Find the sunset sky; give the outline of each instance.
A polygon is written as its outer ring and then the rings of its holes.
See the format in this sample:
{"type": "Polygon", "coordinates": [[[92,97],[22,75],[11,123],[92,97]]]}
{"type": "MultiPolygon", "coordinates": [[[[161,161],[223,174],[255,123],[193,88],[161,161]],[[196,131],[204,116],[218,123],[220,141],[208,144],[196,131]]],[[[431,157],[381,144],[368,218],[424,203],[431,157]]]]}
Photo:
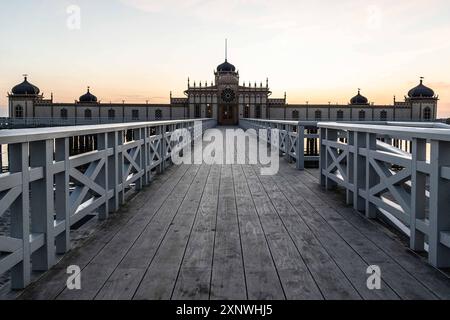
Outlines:
{"type": "Polygon", "coordinates": [[[326,0],[312,1],[290,0],[230,0],[226,1],[204,0],[15,0],[0,3],[0,106],[5,107],[7,103],[6,93],[15,85],[22,81],[22,74],[27,73],[31,82],[39,87],[47,98],[52,91],[56,102],[72,102],[85,92],[87,87],[104,102],[114,101],[168,103],[170,90],[176,96],[183,96],[188,77],[197,81],[213,81],[213,71],[224,59],[224,39],[229,38],[229,61],[239,69],[242,82],[264,82],[267,76],[274,97],[282,97],[286,90],[289,103],[347,103],[360,87],[364,95],[377,104],[392,103],[394,94],[401,101],[408,90],[418,84],[420,75],[426,78],[424,83],[440,95],[439,117],[450,117],[450,0],[410,0],[388,1],[326,0]],[[73,14],[67,10],[75,5],[80,8],[80,29],[73,28],[73,14]]]}

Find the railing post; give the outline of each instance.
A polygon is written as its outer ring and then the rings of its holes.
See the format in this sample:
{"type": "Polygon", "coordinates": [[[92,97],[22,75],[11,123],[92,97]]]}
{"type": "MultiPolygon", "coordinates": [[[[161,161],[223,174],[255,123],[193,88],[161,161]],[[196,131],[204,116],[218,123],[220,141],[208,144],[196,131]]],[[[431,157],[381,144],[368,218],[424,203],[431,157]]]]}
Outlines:
{"type": "Polygon", "coordinates": [[[320,178],[321,176],[320,182],[322,187],[326,187],[326,179],[327,181],[326,174],[323,172],[327,169],[326,166],[326,156],[327,150],[323,143],[327,140],[327,128],[320,128],[320,135],[319,139],[320,143],[320,153],[319,162],[320,178]]]}
{"type": "Polygon", "coordinates": [[[31,213],[31,234],[43,234],[45,238],[43,246],[32,254],[32,268],[36,271],[45,271],[55,264],[54,222],[54,192],[52,167],[53,163],[53,140],[43,140],[30,143],[30,167],[42,167],[43,171],[43,178],[31,183],[31,197],[30,201],[31,213]]]}
{"type": "Polygon", "coordinates": [[[445,141],[431,140],[431,159],[430,164],[431,168],[430,181],[430,201],[429,224],[430,228],[429,237],[429,262],[433,265],[439,268],[443,268],[450,267],[450,249],[442,244],[440,240],[441,232],[450,230],[450,216],[449,212],[450,204],[450,181],[442,178],[441,173],[442,166],[450,166],[450,142],[445,141]]]}
{"type": "Polygon", "coordinates": [[[165,125],[161,125],[157,127],[161,137],[160,149],[161,161],[158,171],[160,173],[164,171],[165,169],[165,163],[166,143],[165,139],[166,133],[166,129],[165,125]]]}
{"type": "MultiPolygon", "coordinates": [[[[328,128],[326,131],[326,140],[336,142],[337,140],[338,134],[337,130],[328,128]]],[[[333,162],[333,160],[327,150],[327,147],[325,147],[325,171],[333,162]]],[[[325,182],[325,186],[327,190],[331,190],[337,186],[336,182],[328,178],[326,178],[325,182]]]]}
{"type": "Polygon", "coordinates": [[[291,138],[290,134],[291,132],[291,128],[289,125],[285,125],[284,127],[285,131],[285,154],[284,156],[287,162],[290,163],[292,162],[292,158],[290,154],[291,148],[292,148],[291,143],[291,138]]]}
{"type": "Polygon", "coordinates": [[[21,195],[14,201],[10,207],[11,219],[11,237],[21,239],[23,251],[21,261],[11,269],[11,285],[12,289],[22,289],[30,283],[31,268],[30,257],[30,231],[29,227],[30,223],[29,208],[29,168],[28,147],[28,143],[17,143],[9,146],[9,165],[11,173],[21,173],[21,195]]]}
{"type": "Polygon", "coordinates": [[[354,200],[355,183],[354,174],[354,165],[355,157],[353,153],[352,152],[352,148],[355,148],[355,132],[353,131],[347,131],[348,134],[347,139],[347,144],[348,148],[347,155],[347,167],[346,172],[348,180],[348,186],[346,189],[346,201],[347,205],[352,205],[354,200]],[[350,187],[353,186],[353,188],[350,187]]]}
{"type": "Polygon", "coordinates": [[[69,197],[70,163],[69,159],[70,153],[69,142],[69,138],[56,139],[55,154],[55,162],[64,162],[64,171],[60,172],[55,175],[55,203],[56,219],[58,223],[64,221],[65,228],[63,232],[56,236],[56,254],[62,254],[70,250],[70,212],[69,197]]]}
{"type": "Polygon", "coordinates": [[[361,211],[365,211],[365,199],[359,195],[359,189],[366,189],[366,161],[365,157],[360,154],[360,148],[366,148],[366,138],[365,133],[361,132],[355,132],[354,138],[355,140],[354,166],[354,175],[353,173],[354,181],[354,196],[353,205],[355,210],[361,211]]]}
{"type": "Polygon", "coordinates": [[[150,162],[149,155],[149,145],[150,128],[148,127],[143,127],[145,128],[141,128],[141,138],[143,142],[143,144],[141,148],[142,155],[142,159],[143,163],[142,164],[144,172],[143,183],[146,187],[150,182],[150,176],[151,172],[147,170],[150,162]]]}
{"type": "Polygon", "coordinates": [[[109,212],[109,202],[108,198],[109,184],[108,179],[109,181],[109,161],[107,153],[108,153],[108,133],[101,133],[97,135],[97,150],[104,152],[103,159],[104,163],[103,166],[98,174],[98,182],[99,186],[103,188],[104,192],[102,196],[105,198],[104,203],[99,207],[98,212],[98,217],[100,220],[104,220],[108,218],[109,212]]]}
{"type": "Polygon", "coordinates": [[[377,214],[377,209],[375,205],[370,201],[370,189],[378,183],[378,176],[375,170],[372,166],[370,162],[371,157],[370,153],[372,150],[376,151],[377,145],[376,134],[370,133],[366,133],[366,148],[367,152],[366,159],[366,184],[365,188],[366,192],[365,209],[365,213],[366,217],[372,219],[376,218],[377,214]]]}
{"type": "Polygon", "coordinates": [[[125,132],[121,130],[117,132],[117,140],[115,146],[115,160],[117,164],[117,184],[115,190],[115,196],[118,203],[118,207],[125,203],[125,181],[126,177],[124,175],[125,158],[123,153],[123,149],[125,141],[125,132]]]}
{"type": "Polygon", "coordinates": [[[426,140],[422,139],[414,138],[412,142],[412,151],[411,174],[411,202],[410,225],[410,248],[416,251],[424,251],[425,234],[416,229],[417,219],[423,220],[425,219],[426,191],[426,182],[427,174],[418,171],[418,161],[426,162],[426,140]]]}
{"type": "Polygon", "coordinates": [[[296,151],[295,149],[296,157],[296,168],[299,170],[304,170],[305,166],[304,153],[304,135],[305,127],[298,124],[297,128],[297,132],[296,151]]]}
{"type": "Polygon", "coordinates": [[[138,129],[134,129],[133,132],[134,140],[138,142],[139,142],[143,143],[137,147],[136,152],[138,152],[137,163],[142,171],[144,168],[144,172],[142,176],[136,181],[135,186],[136,190],[140,190],[143,188],[144,182],[145,172],[144,157],[143,159],[144,151],[145,139],[145,135],[143,135],[141,130],[139,127],[138,129]]]}

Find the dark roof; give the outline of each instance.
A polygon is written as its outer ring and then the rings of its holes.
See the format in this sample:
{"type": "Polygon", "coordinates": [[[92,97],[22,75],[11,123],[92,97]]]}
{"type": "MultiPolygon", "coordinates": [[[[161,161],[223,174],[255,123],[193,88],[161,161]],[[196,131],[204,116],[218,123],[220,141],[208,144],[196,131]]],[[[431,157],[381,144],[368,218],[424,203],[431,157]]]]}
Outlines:
{"type": "Polygon", "coordinates": [[[87,93],[81,96],[80,95],[79,102],[86,103],[96,103],[97,101],[97,97],[90,93],[90,89],[88,86],[87,93]]]}
{"type": "Polygon", "coordinates": [[[423,80],[421,79],[419,85],[412,89],[408,92],[408,96],[411,98],[433,98],[435,94],[433,90],[423,85],[423,80]]]}
{"type": "Polygon", "coordinates": [[[12,90],[12,93],[16,95],[37,95],[40,93],[40,89],[32,84],[28,82],[27,78],[25,75],[24,80],[21,84],[16,85],[12,90]]]}
{"type": "Polygon", "coordinates": [[[217,67],[217,72],[235,72],[236,69],[235,66],[230,63],[226,60],[225,61],[225,62],[221,64],[217,67]]]}
{"type": "Polygon", "coordinates": [[[358,94],[350,100],[350,104],[355,105],[361,105],[368,104],[368,99],[360,94],[360,89],[358,89],[358,94]]]}

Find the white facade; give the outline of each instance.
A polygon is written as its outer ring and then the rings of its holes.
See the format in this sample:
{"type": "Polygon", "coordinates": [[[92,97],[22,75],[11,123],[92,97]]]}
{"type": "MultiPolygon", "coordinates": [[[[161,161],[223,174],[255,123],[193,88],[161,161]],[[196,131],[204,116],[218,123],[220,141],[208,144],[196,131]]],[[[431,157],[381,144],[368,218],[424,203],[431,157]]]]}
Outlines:
{"type": "Polygon", "coordinates": [[[192,84],[189,79],[185,97],[177,98],[170,96],[170,104],[122,104],[100,103],[89,91],[74,103],[58,103],[39,94],[39,89],[25,80],[14,88],[9,96],[9,116],[13,118],[47,118],[59,120],[69,119],[73,122],[95,122],[100,119],[104,122],[120,122],[161,120],[195,118],[212,118],[217,119],[219,124],[236,125],[241,118],[254,118],[269,119],[341,121],[434,121],[437,117],[437,106],[438,98],[431,89],[424,86],[422,80],[418,86],[410,91],[403,102],[394,101],[393,105],[381,105],[369,104],[367,99],[359,93],[346,105],[339,105],[287,104],[286,95],[282,98],[272,98],[267,79],[264,83],[240,83],[239,73],[233,65],[226,61],[218,67],[214,75],[216,80],[208,84],[204,83],[192,84]]]}

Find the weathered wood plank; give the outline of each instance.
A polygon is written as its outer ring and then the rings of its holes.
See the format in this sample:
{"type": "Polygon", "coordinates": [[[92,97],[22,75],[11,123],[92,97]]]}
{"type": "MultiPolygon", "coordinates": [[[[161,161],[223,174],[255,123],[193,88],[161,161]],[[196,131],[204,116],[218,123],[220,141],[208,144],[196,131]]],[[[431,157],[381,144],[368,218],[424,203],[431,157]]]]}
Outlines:
{"type": "Polygon", "coordinates": [[[221,166],[213,165],[211,170],[201,201],[195,222],[181,267],[174,291],[172,297],[175,300],[204,300],[209,299],[211,274],[213,257],[214,239],[216,224],[218,199],[221,170],[221,166]]]}
{"type": "MultiPolygon", "coordinates": [[[[272,255],[257,213],[241,167],[235,165],[232,172],[241,237],[247,288],[249,299],[263,300],[270,299],[274,299],[278,300],[286,298],[273,259],[272,255]]],[[[293,284],[296,280],[291,279],[293,284]]]]}
{"type": "Polygon", "coordinates": [[[409,249],[405,243],[401,241],[398,236],[381,224],[371,220],[366,219],[351,208],[347,207],[342,207],[342,200],[340,194],[336,193],[326,193],[317,185],[317,175],[309,171],[305,172],[309,174],[304,176],[305,183],[316,195],[320,197],[331,206],[336,208],[339,214],[355,227],[365,236],[373,242],[379,249],[384,252],[436,295],[442,299],[450,299],[450,278],[445,274],[431,266],[421,257],[409,249]]]}
{"type": "MultiPolygon", "coordinates": [[[[270,219],[267,225],[273,228],[284,226],[298,249],[322,293],[326,299],[360,299],[361,297],[341,270],[309,229],[305,225],[294,210],[285,210],[286,207],[279,208],[274,206],[268,196],[251,166],[244,166],[244,170],[254,200],[261,217],[270,219]],[[273,219],[274,214],[279,215],[279,219],[273,219]]],[[[267,230],[267,235],[270,239],[271,230],[267,230]]]]}
{"type": "MultiPolygon", "coordinates": [[[[282,179],[281,184],[289,184],[295,189],[294,194],[300,194],[304,195],[306,201],[303,206],[309,208],[310,215],[316,218],[320,215],[323,219],[322,222],[326,222],[331,230],[349,245],[359,255],[370,265],[376,265],[381,268],[382,278],[386,283],[393,290],[403,299],[435,299],[436,297],[431,292],[397,264],[388,256],[382,251],[377,248],[370,240],[365,237],[355,228],[339,215],[335,209],[330,207],[319,207],[315,209],[311,207],[308,201],[314,197],[319,199],[315,193],[308,189],[299,178],[304,175],[297,172],[292,172],[291,168],[286,168],[286,172],[282,171],[276,179],[282,179]]],[[[325,234],[331,234],[319,230],[318,233],[323,236],[325,234]]],[[[299,201],[297,196],[293,201],[299,201]]],[[[339,239],[334,240],[339,242],[339,239]]],[[[381,293],[381,290],[376,291],[381,293]]]]}
{"type": "Polygon", "coordinates": [[[368,275],[366,273],[369,264],[358,255],[347,242],[342,239],[339,234],[328,225],[316,210],[322,210],[321,208],[315,209],[311,207],[298,191],[291,187],[291,183],[276,177],[262,177],[261,179],[274,204],[278,208],[286,208],[283,210],[295,210],[304,222],[307,227],[309,228],[345,274],[364,299],[398,299],[398,296],[385,283],[380,290],[371,290],[367,287],[366,283],[368,275]]]}
{"type": "Polygon", "coordinates": [[[47,300],[56,298],[66,287],[66,281],[68,276],[66,272],[67,267],[71,265],[78,265],[82,270],[114,236],[121,228],[132,220],[139,209],[154,198],[165,184],[170,184],[174,186],[173,180],[178,181],[181,177],[181,171],[185,172],[187,168],[175,167],[170,167],[164,175],[157,175],[149,186],[142,192],[138,194],[133,200],[129,202],[107,220],[100,224],[89,238],[64,256],[59,263],[47,272],[37,281],[23,291],[19,297],[19,299],[47,300]]]}
{"type": "Polygon", "coordinates": [[[65,289],[58,297],[58,299],[93,299],[139,237],[153,219],[156,214],[169,196],[178,195],[182,196],[187,190],[192,180],[198,171],[198,167],[190,166],[179,182],[178,180],[173,181],[175,186],[174,188],[167,186],[166,192],[162,192],[160,196],[155,198],[153,202],[150,202],[141,209],[131,222],[124,226],[104,248],[99,253],[82,271],[82,276],[83,282],[81,290],[69,290],[65,289]]]}
{"type": "MultiPolygon", "coordinates": [[[[175,217],[171,223],[169,228],[155,256],[147,270],[133,298],[143,300],[167,300],[171,298],[181,264],[197,213],[201,198],[210,170],[210,166],[202,165],[199,170],[196,179],[194,180],[180,206],[175,217]]],[[[151,237],[145,241],[152,241],[151,237]]]]}
{"type": "Polygon", "coordinates": [[[237,213],[231,170],[230,166],[222,166],[219,194],[219,198],[216,233],[214,250],[212,276],[210,298],[215,300],[218,299],[224,299],[239,300],[248,298],[246,286],[240,238],[240,233],[238,224],[237,213]]]}

